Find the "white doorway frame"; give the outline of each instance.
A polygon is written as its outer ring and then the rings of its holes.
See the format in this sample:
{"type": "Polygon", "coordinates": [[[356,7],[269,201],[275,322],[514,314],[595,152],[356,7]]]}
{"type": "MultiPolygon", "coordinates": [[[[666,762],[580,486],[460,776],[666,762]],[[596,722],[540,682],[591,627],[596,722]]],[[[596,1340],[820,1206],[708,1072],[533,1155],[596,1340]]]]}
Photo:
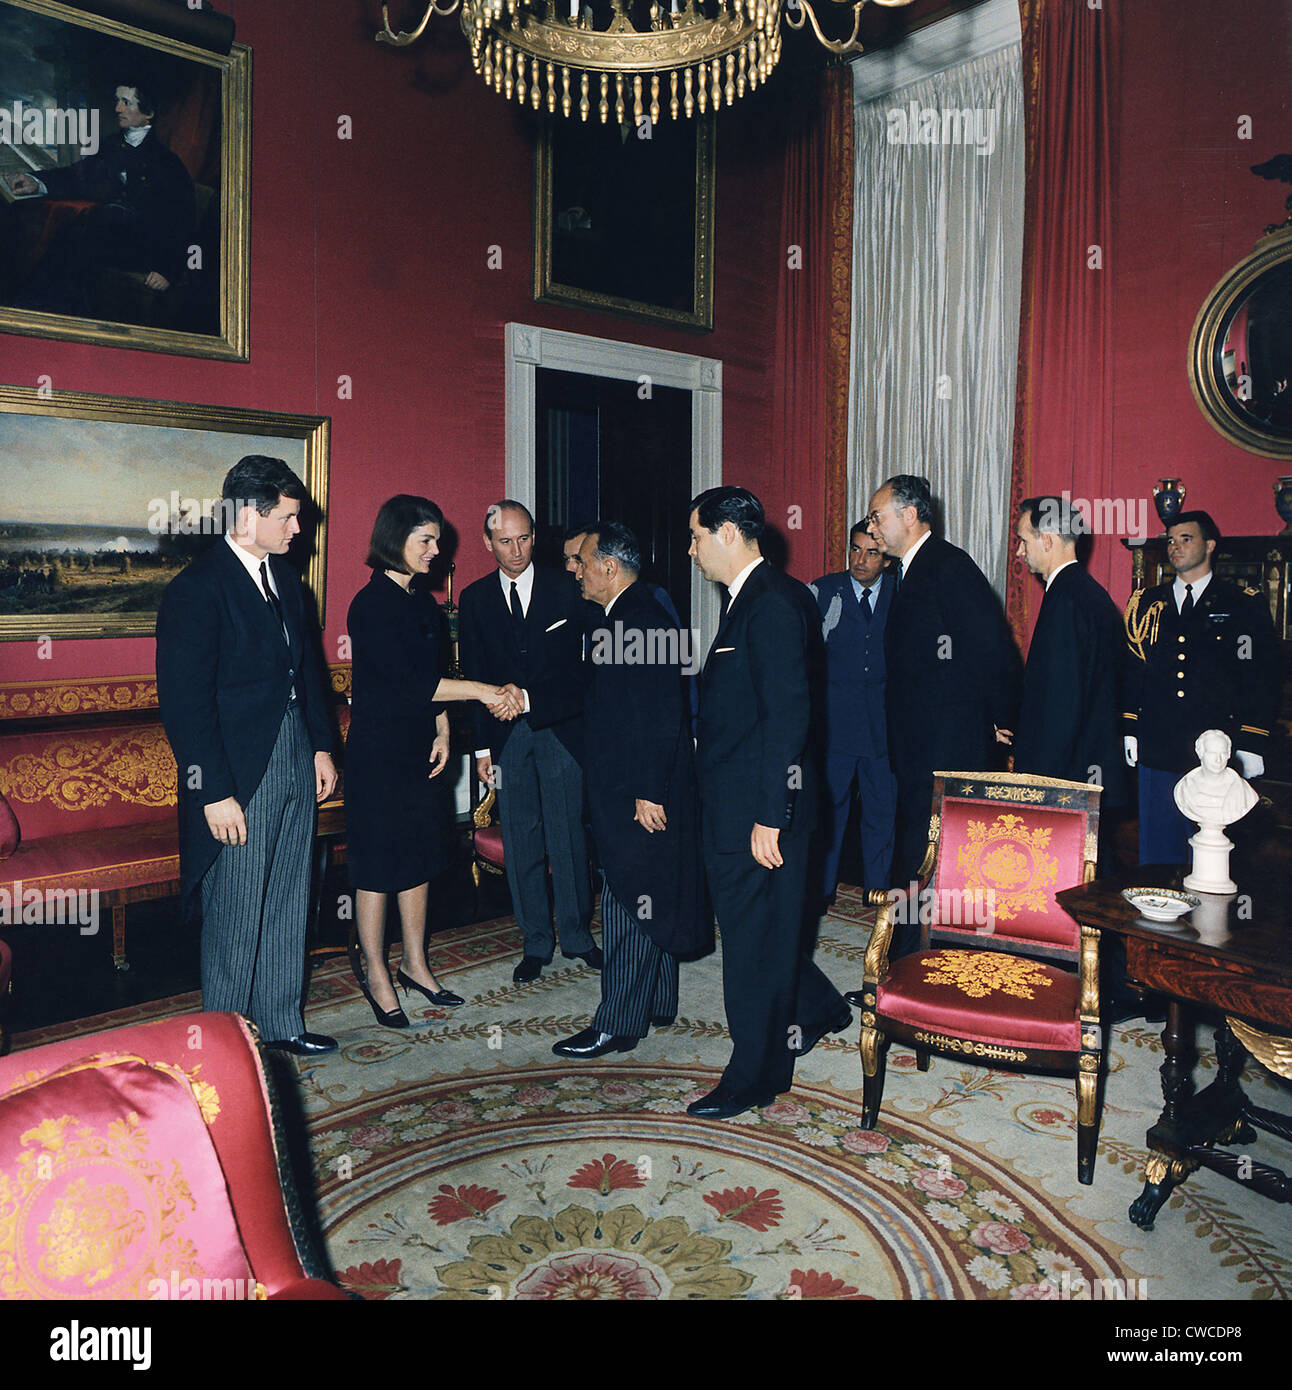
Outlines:
{"type": "MultiPolygon", "coordinates": [[[[510,322],[505,327],[506,356],[505,393],[506,494],[534,508],[536,491],[536,371],[539,367],[594,376],[680,389],[691,392],[691,496],[722,482],[722,360],[510,322]]],[[[701,652],[706,652],[717,628],[719,601],[717,586],[704,581],[697,570],[691,588],[690,625],[700,634],[701,652]]],[[[685,527],[685,518],[678,518],[678,526],[685,527]]]]}

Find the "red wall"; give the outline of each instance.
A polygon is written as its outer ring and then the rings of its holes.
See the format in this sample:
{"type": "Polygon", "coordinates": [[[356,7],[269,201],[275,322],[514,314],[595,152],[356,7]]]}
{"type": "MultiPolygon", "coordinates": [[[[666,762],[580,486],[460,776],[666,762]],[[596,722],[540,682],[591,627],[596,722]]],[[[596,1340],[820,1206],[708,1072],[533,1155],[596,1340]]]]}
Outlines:
{"type": "MultiPolygon", "coordinates": [[[[1164,476],[1181,476],[1188,488],[1186,506],[1208,509],[1226,535],[1272,534],[1282,528],[1273,506],[1272,484],[1292,463],[1259,458],[1229,443],[1210,426],[1191,397],[1186,355],[1193,321],[1213,287],[1253,246],[1267,224],[1283,220],[1283,201],[1292,188],[1253,176],[1248,167],[1291,149],[1292,9],[1285,0],[1245,0],[1231,6],[1139,4],[1123,5],[1124,47],[1120,128],[1114,141],[1119,160],[1114,253],[1115,360],[1114,445],[1120,486],[1127,497],[1150,497],[1153,483],[1164,476]],[[1251,117],[1252,139],[1238,139],[1239,118],[1251,117]]],[[[1129,594],[1129,562],[1119,544],[1110,558],[1111,577],[1095,571],[1120,601],[1129,594]]],[[[1150,505],[1151,535],[1161,531],[1150,505]]]]}
{"type": "MultiPolygon", "coordinates": [[[[763,493],[770,515],[804,502],[810,529],[791,537],[795,570],[813,569],[820,553],[820,484],[797,485],[773,472],[767,459],[776,275],[782,256],[778,223],[782,168],[777,120],[768,117],[774,93],[725,113],[719,122],[716,227],[716,331],[690,334],[532,302],[532,151],[529,122],[472,73],[456,20],[433,20],[431,38],[404,52],[373,42],[381,7],[366,0],[264,0],[228,6],[254,59],[250,363],[225,363],[0,335],[0,380],[30,386],[43,373],[59,388],[331,416],[326,648],[333,659],[350,597],[367,580],[362,561],[375,509],[395,490],[434,496],[462,537],[457,575],[463,584],[485,572],[486,554],[475,538],[484,510],[504,489],[503,324],[520,321],[716,357],[724,362],[724,443],[728,477],[763,493]],[[337,399],[337,377],[353,378],[353,399],[337,399]],[[340,115],[352,117],[353,139],[336,138],[340,115]],[[501,269],[486,268],[491,244],[502,249],[501,269]]],[[[56,641],[52,660],[39,660],[31,643],[0,643],[0,680],[50,680],[152,671],[152,640],[56,641]]]]}

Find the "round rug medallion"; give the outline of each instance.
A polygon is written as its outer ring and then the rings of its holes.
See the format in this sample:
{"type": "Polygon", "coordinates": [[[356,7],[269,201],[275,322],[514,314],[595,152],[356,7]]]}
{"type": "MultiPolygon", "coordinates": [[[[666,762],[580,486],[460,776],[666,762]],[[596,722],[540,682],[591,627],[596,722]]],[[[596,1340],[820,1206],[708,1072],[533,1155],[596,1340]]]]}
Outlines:
{"type": "Polygon", "coordinates": [[[724,1123],[701,1122],[685,1116],[686,1103],[711,1088],[714,1074],[692,1068],[643,1073],[599,1066],[594,1069],[500,1072],[403,1090],[394,1109],[362,1102],[337,1110],[315,1142],[322,1214],[341,1283],[367,1298],[538,1299],[642,1299],[1059,1297],[1064,1272],[1102,1273],[1108,1262],[1058,1210],[1042,1207],[1004,1169],[905,1116],[885,1114],[883,1130],[863,1131],[858,1107],[801,1086],[787,1099],[724,1123]]]}

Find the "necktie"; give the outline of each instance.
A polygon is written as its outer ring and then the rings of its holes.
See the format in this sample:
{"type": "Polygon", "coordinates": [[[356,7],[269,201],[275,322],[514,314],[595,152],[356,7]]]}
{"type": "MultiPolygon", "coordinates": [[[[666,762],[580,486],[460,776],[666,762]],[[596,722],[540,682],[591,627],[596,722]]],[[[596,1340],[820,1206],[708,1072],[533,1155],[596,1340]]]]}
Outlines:
{"type": "Polygon", "coordinates": [[[518,592],[517,583],[513,579],[510,590],[510,608],[513,619],[518,625],[523,624],[525,615],[518,592]]]}
{"type": "Polygon", "coordinates": [[[264,592],[266,600],[275,612],[283,632],[284,640],[290,645],[283,609],[279,598],[269,585],[266,560],[262,560],[259,571],[262,588],[264,592]]]}
{"type": "Polygon", "coordinates": [[[1192,589],[1192,584],[1186,584],[1186,595],[1180,610],[1181,617],[1188,618],[1192,613],[1195,607],[1192,589]]]}
{"type": "Polygon", "coordinates": [[[864,619],[868,622],[873,618],[873,605],[874,587],[863,588],[861,596],[861,607],[864,619]]]}

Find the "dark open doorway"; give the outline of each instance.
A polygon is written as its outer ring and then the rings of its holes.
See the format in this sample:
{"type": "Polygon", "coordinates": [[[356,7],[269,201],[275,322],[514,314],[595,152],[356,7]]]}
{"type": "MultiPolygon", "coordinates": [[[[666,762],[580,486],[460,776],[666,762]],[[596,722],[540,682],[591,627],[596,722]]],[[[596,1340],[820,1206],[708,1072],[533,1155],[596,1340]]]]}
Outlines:
{"type": "Polygon", "coordinates": [[[538,367],[536,372],[535,487],[538,562],[560,567],[562,538],[567,527],[602,518],[623,521],[636,533],[642,548],[645,578],[666,588],[683,619],[690,614],[692,567],[688,557],[687,506],[690,499],[692,462],[691,393],[687,390],[538,367]]]}

